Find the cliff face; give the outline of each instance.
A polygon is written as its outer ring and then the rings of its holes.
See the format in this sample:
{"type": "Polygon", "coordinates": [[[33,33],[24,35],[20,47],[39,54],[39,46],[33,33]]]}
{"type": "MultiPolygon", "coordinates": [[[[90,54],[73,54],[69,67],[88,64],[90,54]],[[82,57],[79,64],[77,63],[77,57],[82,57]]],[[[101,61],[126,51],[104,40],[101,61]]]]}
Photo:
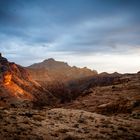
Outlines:
{"type": "Polygon", "coordinates": [[[31,106],[37,103],[38,105],[39,106],[45,104],[51,104],[51,100],[52,102],[55,100],[53,96],[45,89],[38,83],[33,80],[30,76],[27,70],[21,66],[18,65],[14,63],[9,62],[8,60],[0,55],[0,95],[1,93],[0,100],[0,106],[7,106],[15,105],[13,106],[23,105],[27,106],[26,102],[28,102],[28,105],[32,105],[31,106]]]}
{"type": "Polygon", "coordinates": [[[0,75],[0,84],[3,85],[9,85],[11,81],[12,77],[12,76],[11,72],[7,71],[5,72],[1,72],[0,75]]]}
{"type": "Polygon", "coordinates": [[[2,56],[0,53],[0,83],[4,85],[6,85],[10,84],[12,77],[11,70],[10,69],[10,65],[7,59],[3,57],[2,56]]]}
{"type": "Polygon", "coordinates": [[[9,85],[11,81],[12,77],[12,74],[9,72],[7,72],[3,74],[3,80],[2,80],[4,84],[5,85],[9,85]]]}

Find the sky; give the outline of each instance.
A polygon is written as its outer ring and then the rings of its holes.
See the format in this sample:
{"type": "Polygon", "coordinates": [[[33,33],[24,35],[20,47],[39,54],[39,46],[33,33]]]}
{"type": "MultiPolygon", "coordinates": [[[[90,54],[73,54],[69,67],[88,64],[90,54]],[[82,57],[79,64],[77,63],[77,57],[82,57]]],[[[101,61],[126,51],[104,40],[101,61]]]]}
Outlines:
{"type": "Polygon", "coordinates": [[[13,61],[24,66],[27,66],[37,62],[43,61],[44,59],[53,58],[60,61],[68,62],[71,66],[75,65],[79,67],[87,66],[88,68],[97,70],[99,73],[104,71],[109,72],[131,73],[140,71],[140,0],[0,0],[0,52],[11,61],[13,61]]]}

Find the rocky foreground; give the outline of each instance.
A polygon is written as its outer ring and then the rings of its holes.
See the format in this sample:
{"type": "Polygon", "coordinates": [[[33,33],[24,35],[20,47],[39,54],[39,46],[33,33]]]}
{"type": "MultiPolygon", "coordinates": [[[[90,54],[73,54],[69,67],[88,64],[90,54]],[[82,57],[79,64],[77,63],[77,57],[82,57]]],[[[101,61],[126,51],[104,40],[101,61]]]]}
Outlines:
{"type": "Polygon", "coordinates": [[[0,139],[3,140],[59,140],[92,140],[96,139],[101,140],[112,140],[116,139],[125,140],[136,140],[140,139],[140,120],[136,119],[132,116],[124,119],[117,117],[109,117],[102,115],[101,115],[94,113],[79,110],[65,109],[60,108],[52,109],[34,110],[18,108],[14,108],[8,109],[4,108],[0,108],[0,139]]]}

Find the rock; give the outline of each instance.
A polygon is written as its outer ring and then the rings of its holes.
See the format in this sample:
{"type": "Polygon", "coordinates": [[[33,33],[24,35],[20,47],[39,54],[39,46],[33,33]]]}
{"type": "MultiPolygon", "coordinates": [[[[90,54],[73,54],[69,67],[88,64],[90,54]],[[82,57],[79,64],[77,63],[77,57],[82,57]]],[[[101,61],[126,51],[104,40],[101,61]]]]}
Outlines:
{"type": "Polygon", "coordinates": [[[3,81],[4,85],[9,85],[11,81],[12,77],[12,74],[9,72],[5,72],[3,75],[3,81]]]}
{"type": "Polygon", "coordinates": [[[39,121],[43,121],[45,118],[39,115],[34,115],[33,118],[34,120],[39,121]]]}

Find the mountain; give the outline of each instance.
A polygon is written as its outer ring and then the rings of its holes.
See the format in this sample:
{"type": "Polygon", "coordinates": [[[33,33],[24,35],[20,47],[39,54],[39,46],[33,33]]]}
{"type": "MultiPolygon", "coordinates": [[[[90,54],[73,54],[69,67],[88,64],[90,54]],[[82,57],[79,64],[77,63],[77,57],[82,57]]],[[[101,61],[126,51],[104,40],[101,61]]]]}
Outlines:
{"type": "Polygon", "coordinates": [[[28,69],[30,73],[31,74],[33,79],[37,81],[62,81],[66,82],[71,80],[78,79],[90,76],[96,75],[97,73],[97,71],[93,70],[93,71],[85,67],[83,68],[79,68],[74,66],[72,67],[70,66],[66,63],[58,61],[53,60],[55,59],[50,58],[50,59],[45,60],[42,62],[34,64],[28,67],[28,69]]]}
{"type": "Polygon", "coordinates": [[[48,140],[94,140],[108,140],[121,139],[136,140],[140,139],[139,127],[140,111],[140,72],[133,74],[120,74],[116,72],[111,74],[105,72],[98,75],[96,71],[92,71],[86,68],[71,67],[67,63],[56,61],[53,59],[49,59],[37,64],[34,64],[27,68],[21,66],[9,61],[0,54],[0,135],[1,133],[0,139],[5,140],[25,139],[48,140]]]}
{"type": "Polygon", "coordinates": [[[61,103],[68,102],[76,98],[80,95],[83,90],[83,88],[78,87],[80,86],[79,82],[83,79],[83,80],[92,77],[96,75],[97,75],[97,71],[93,70],[93,71],[85,67],[83,68],[79,68],[75,66],[72,67],[67,64],[67,63],[59,61],[57,61],[52,58],[45,60],[42,62],[34,64],[26,68],[29,72],[31,76],[35,81],[39,83],[49,91],[58,99],[59,99],[61,103]]]}
{"type": "Polygon", "coordinates": [[[47,69],[53,70],[54,69],[59,70],[60,69],[61,71],[62,68],[67,69],[71,67],[66,63],[58,61],[56,61],[52,58],[48,58],[50,59],[47,59],[42,62],[33,64],[30,66],[29,67],[29,68],[40,69],[44,69],[42,68],[47,69]]]}
{"type": "MultiPolygon", "coordinates": [[[[83,108],[81,105],[84,100],[87,100],[89,105],[92,108],[93,103],[94,109],[96,105],[96,107],[93,111],[97,110],[98,105],[109,103],[115,98],[115,102],[119,102],[116,100],[120,98],[123,96],[127,97],[127,90],[124,88],[122,88],[122,91],[126,93],[121,94],[121,92],[117,93],[117,97],[113,94],[111,93],[115,90],[114,86],[115,87],[119,85],[121,86],[126,85],[132,81],[132,86],[133,84],[133,80],[136,75],[137,79],[139,76],[138,74],[130,75],[124,74],[120,74],[116,72],[115,72],[111,74],[104,72],[99,74],[95,71],[91,71],[90,69],[86,68],[82,68],[72,67],[67,64],[67,63],[56,61],[55,60],[51,58],[52,59],[44,60],[43,62],[34,64],[28,67],[27,69],[34,80],[38,82],[49,91],[51,92],[53,96],[54,96],[61,101],[59,102],[62,103],[72,102],[72,107],[74,106],[83,108]],[[96,103],[96,100],[98,100],[98,97],[101,93],[102,97],[99,101],[99,103],[96,103]],[[94,99],[89,97],[93,94],[94,95],[96,90],[97,90],[97,96],[94,96],[93,95],[94,99]],[[103,91],[101,90],[107,87],[107,91],[103,91]],[[79,104],[76,105],[75,102],[77,103],[77,100],[80,100],[79,104]],[[106,101],[106,97],[107,95],[107,99],[109,98],[108,102],[106,101]],[[105,96],[104,94],[107,92],[105,96]]],[[[139,83],[138,78],[135,84],[139,83]]],[[[137,86],[136,90],[140,90],[137,86]]],[[[134,94],[136,93],[137,96],[138,91],[136,91],[134,94]]],[[[129,92],[131,93],[131,89],[129,92]]],[[[89,109],[90,107],[86,107],[89,109]]],[[[134,100],[136,99],[135,97],[134,100]]]]}
{"type": "Polygon", "coordinates": [[[12,62],[10,62],[0,54],[0,106],[29,106],[27,105],[32,106],[36,103],[39,105],[43,104],[47,104],[56,99],[51,95],[52,94],[40,85],[40,84],[33,80],[27,70],[23,67],[12,62]],[[41,100],[41,102],[38,101],[41,100]],[[49,99],[51,98],[52,100],[49,99]]]}

